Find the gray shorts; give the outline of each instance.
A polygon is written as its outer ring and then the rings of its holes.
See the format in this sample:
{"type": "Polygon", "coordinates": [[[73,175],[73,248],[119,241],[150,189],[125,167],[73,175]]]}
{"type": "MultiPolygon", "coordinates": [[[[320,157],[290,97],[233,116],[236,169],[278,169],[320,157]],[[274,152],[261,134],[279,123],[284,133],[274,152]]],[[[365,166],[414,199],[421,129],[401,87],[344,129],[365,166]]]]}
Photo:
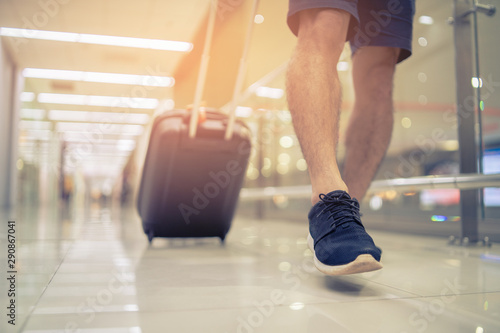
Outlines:
{"type": "Polygon", "coordinates": [[[294,34],[297,35],[300,23],[298,13],[303,10],[318,8],[331,8],[344,10],[351,14],[352,18],[348,31],[347,39],[350,43],[353,55],[358,48],[365,46],[379,46],[396,47],[402,49],[398,61],[399,63],[410,56],[412,52],[412,42],[413,20],[415,12],[415,0],[289,0],[289,9],[287,21],[289,27],[294,34]]]}

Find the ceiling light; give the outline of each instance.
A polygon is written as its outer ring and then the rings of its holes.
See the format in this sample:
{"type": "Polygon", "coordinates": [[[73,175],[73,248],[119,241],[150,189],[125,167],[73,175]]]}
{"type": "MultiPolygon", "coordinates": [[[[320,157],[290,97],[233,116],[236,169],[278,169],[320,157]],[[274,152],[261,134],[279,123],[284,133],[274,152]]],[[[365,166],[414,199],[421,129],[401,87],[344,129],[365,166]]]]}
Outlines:
{"type": "Polygon", "coordinates": [[[87,105],[87,96],[83,95],[64,94],[42,93],[38,95],[38,102],[43,103],[65,104],[78,105],[87,105]]]}
{"type": "Polygon", "coordinates": [[[102,136],[97,133],[91,133],[90,134],[88,130],[80,129],[73,131],[65,131],[61,137],[61,141],[62,140],[69,142],[85,142],[83,143],[92,142],[96,142],[100,144],[108,143],[112,140],[129,139],[135,140],[137,135],[133,135],[126,133],[120,133],[116,134],[105,132],[107,133],[102,133],[102,136]],[[94,135],[95,137],[91,137],[94,135]]]}
{"type": "Polygon", "coordinates": [[[0,35],[10,37],[37,39],[58,41],[105,45],[140,48],[160,50],[171,51],[188,52],[192,50],[193,45],[187,42],[164,40],[127,37],[111,36],[62,32],[49,31],[2,27],[0,30],[0,35]]]}
{"type": "Polygon", "coordinates": [[[103,83],[124,84],[145,86],[168,87],[172,87],[176,81],[172,77],[150,76],[142,75],[107,73],[91,72],[64,70],[27,68],[23,70],[23,77],[46,79],[79,81],[103,83]]]}
{"type": "Polygon", "coordinates": [[[24,102],[32,102],[34,100],[35,96],[36,95],[32,92],[22,92],[20,96],[21,101],[24,102]]]}
{"type": "Polygon", "coordinates": [[[103,112],[76,111],[66,110],[50,110],[48,117],[49,119],[55,121],[68,121],[72,122],[79,121],[88,122],[105,123],[117,123],[140,124],[146,124],[149,122],[150,116],[146,114],[134,113],[103,112]]]}
{"type": "Polygon", "coordinates": [[[38,121],[23,120],[19,121],[19,127],[20,129],[33,130],[50,130],[52,127],[52,123],[47,121],[38,121]]]}
{"type": "Polygon", "coordinates": [[[108,107],[134,108],[149,109],[155,109],[158,105],[158,100],[149,98],[137,98],[114,96],[103,96],[81,95],[65,94],[43,93],[38,94],[38,102],[43,103],[79,105],[99,106],[108,107]]]}
{"type": "Polygon", "coordinates": [[[34,109],[24,108],[20,110],[20,117],[24,119],[29,119],[42,120],[45,116],[45,110],[41,109],[34,109]]]}
{"type": "Polygon", "coordinates": [[[21,141],[25,141],[32,140],[36,141],[39,140],[48,140],[50,139],[52,135],[52,131],[50,130],[35,130],[30,129],[26,130],[22,130],[21,133],[21,141]]]}
{"type": "Polygon", "coordinates": [[[132,151],[134,150],[136,146],[136,142],[133,140],[120,140],[119,142],[118,140],[117,146],[118,150],[123,151],[132,151]]]}
{"type": "MultiPolygon", "coordinates": [[[[106,124],[106,130],[102,131],[102,134],[110,134],[129,135],[133,136],[140,135],[144,132],[144,127],[140,125],[122,124],[106,124]]],[[[58,122],[55,129],[59,132],[67,132],[65,131],[76,132],[80,131],[84,133],[90,132],[92,128],[100,130],[99,124],[93,123],[86,123],[64,122],[58,122]]]]}
{"type": "Polygon", "coordinates": [[[419,21],[420,24],[427,25],[432,25],[434,22],[432,17],[423,15],[424,16],[420,16],[418,21],[419,21]]]}
{"type": "Polygon", "coordinates": [[[235,112],[236,112],[236,116],[239,117],[247,118],[251,116],[253,109],[250,107],[237,106],[235,112]]]}
{"type": "Polygon", "coordinates": [[[258,87],[256,90],[256,95],[260,97],[265,97],[275,99],[280,99],[284,94],[284,93],[283,89],[266,87],[258,87]]]}
{"type": "MultiPolygon", "coordinates": [[[[63,137],[62,135],[61,140],[62,141],[64,141],[69,147],[69,145],[73,145],[81,143],[85,143],[89,142],[89,139],[81,136],[81,133],[77,132],[65,132],[63,137]]],[[[129,136],[128,138],[124,139],[123,138],[105,139],[99,140],[99,145],[102,146],[112,146],[114,147],[121,143],[120,142],[120,141],[124,141],[128,142],[130,141],[135,142],[135,137],[133,136],[129,136]]]]}

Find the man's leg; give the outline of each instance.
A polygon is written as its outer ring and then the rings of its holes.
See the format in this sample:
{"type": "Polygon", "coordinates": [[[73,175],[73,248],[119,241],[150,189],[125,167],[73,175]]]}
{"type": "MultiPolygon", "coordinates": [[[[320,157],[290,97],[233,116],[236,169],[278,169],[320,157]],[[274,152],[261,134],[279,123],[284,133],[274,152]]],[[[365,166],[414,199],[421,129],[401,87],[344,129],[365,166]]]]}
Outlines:
{"type": "Polygon", "coordinates": [[[353,57],[353,81],[355,93],[355,102],[346,134],[346,152],[344,164],[343,177],[349,189],[349,193],[361,202],[386,152],[390,142],[393,126],[393,106],[392,93],[394,72],[400,50],[399,48],[369,46],[358,49],[353,57]]]}
{"type": "Polygon", "coordinates": [[[290,61],[287,77],[287,92],[288,102],[295,130],[308,166],[313,190],[312,203],[317,203],[319,193],[327,193],[334,190],[348,190],[341,177],[336,159],[336,149],[338,138],[338,124],[341,89],[336,67],[344,46],[350,18],[350,14],[345,11],[334,9],[311,9],[300,12],[300,23],[297,46],[290,61]]]}
{"type": "Polygon", "coordinates": [[[338,125],[341,91],[336,66],[344,45],[351,15],[346,11],[334,9],[311,9],[299,11],[300,19],[297,48],[291,60],[287,77],[287,96],[295,130],[308,166],[313,191],[311,200],[313,205],[308,215],[309,223],[308,245],[314,256],[314,264],[321,272],[331,275],[345,275],[381,269],[380,257],[381,253],[365,230],[361,222],[358,202],[349,196],[346,185],[341,177],[336,159],[336,151],[338,139],[338,125]]]}

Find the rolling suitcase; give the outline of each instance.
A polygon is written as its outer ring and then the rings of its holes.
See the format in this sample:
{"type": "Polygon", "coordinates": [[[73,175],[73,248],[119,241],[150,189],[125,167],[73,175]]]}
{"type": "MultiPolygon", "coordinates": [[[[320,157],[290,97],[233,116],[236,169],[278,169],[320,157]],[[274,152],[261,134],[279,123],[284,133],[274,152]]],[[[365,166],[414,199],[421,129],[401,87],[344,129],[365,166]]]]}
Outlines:
{"type": "MultiPolygon", "coordinates": [[[[144,230],[150,243],[154,237],[219,237],[223,242],[231,225],[251,151],[251,134],[247,126],[241,121],[235,119],[235,112],[237,97],[242,85],[242,81],[252,24],[247,32],[247,39],[240,64],[229,115],[213,110],[207,110],[203,117],[199,117],[199,109],[208,63],[208,57],[215,18],[216,6],[212,5],[192,113],[188,110],[177,110],[166,112],[154,119],[140,183],[137,206],[144,230]]],[[[255,13],[258,1],[254,2],[255,13]]]]}
{"type": "Polygon", "coordinates": [[[149,146],[145,161],[139,195],[138,210],[143,222],[143,228],[150,241],[155,237],[219,237],[223,240],[229,230],[248,162],[250,151],[250,132],[244,123],[238,121],[235,124],[232,140],[225,140],[224,135],[228,117],[217,112],[209,111],[206,115],[206,120],[200,124],[195,138],[190,138],[188,132],[190,112],[183,110],[166,113],[156,118],[152,129],[149,146]]]}

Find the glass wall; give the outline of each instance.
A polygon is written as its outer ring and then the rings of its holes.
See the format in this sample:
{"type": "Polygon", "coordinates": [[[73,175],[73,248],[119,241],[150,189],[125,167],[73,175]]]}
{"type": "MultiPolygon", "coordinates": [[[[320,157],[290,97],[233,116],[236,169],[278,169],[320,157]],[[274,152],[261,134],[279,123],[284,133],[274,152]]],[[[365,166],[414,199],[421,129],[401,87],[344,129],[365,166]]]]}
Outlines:
{"type": "MultiPolygon", "coordinates": [[[[419,0],[417,4],[414,29],[413,56],[398,66],[394,85],[395,117],[393,137],[388,153],[376,176],[376,180],[431,175],[459,175],[459,159],[457,135],[455,63],[453,27],[449,17],[453,15],[453,1],[443,1],[419,0]]],[[[285,94],[285,65],[249,88],[243,105],[255,110],[245,118],[256,136],[255,149],[247,175],[246,187],[292,186],[309,184],[306,165],[292,127],[285,94]]],[[[361,204],[366,225],[390,230],[414,232],[437,235],[460,236],[460,191],[456,189],[430,189],[419,192],[401,193],[394,191],[370,192],[361,204]]],[[[484,137],[484,173],[498,173],[500,164],[500,101],[497,92],[500,74],[495,63],[499,57],[500,48],[496,42],[499,20],[479,14],[479,49],[481,69],[480,77],[471,77],[470,84],[481,89],[482,101],[481,105],[484,137]]],[[[239,213],[251,216],[306,221],[310,204],[306,194],[302,200],[277,194],[271,200],[259,201],[241,201],[239,213]]],[[[339,73],[343,86],[342,114],[340,123],[341,137],[345,130],[354,99],[351,74],[350,48],[346,46],[338,66],[339,73]]],[[[500,194],[497,189],[484,189],[485,218],[481,224],[480,235],[500,236],[500,194]]],[[[343,138],[339,144],[338,160],[341,165],[344,153],[343,138]]],[[[246,114],[242,107],[240,115],[246,114]]]]}
{"type": "MultiPolygon", "coordinates": [[[[482,131],[484,144],[483,151],[483,172],[486,174],[500,173],[500,95],[499,91],[500,85],[500,69],[498,66],[498,59],[500,59],[500,47],[496,33],[500,27],[500,22],[498,22],[498,14],[492,18],[483,13],[477,13],[477,33],[478,41],[477,46],[479,78],[475,83],[479,90],[480,108],[482,117],[482,131]]],[[[484,191],[485,219],[500,219],[500,188],[487,188],[484,191]]],[[[500,1],[496,0],[492,0],[484,3],[494,5],[498,10],[500,7],[500,1]]]]}

